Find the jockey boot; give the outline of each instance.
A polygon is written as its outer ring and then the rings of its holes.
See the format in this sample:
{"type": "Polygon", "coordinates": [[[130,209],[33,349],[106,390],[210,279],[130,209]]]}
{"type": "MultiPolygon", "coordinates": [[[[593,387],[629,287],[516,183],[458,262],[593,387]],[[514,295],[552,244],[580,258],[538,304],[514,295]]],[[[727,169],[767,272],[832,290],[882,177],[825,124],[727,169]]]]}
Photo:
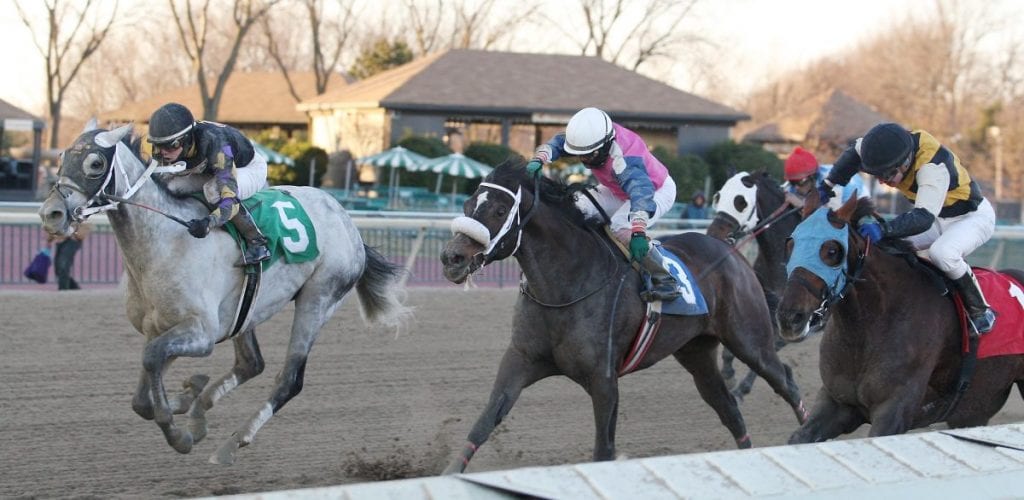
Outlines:
{"type": "Polygon", "coordinates": [[[661,254],[658,246],[652,243],[648,254],[641,264],[644,269],[651,274],[651,279],[652,285],[650,290],[646,290],[641,293],[641,299],[647,302],[660,301],[670,301],[680,297],[681,294],[678,289],[678,282],[667,270],[665,266],[665,257],[661,254]]]}
{"type": "Polygon", "coordinates": [[[270,252],[267,246],[268,240],[259,230],[248,211],[242,208],[231,220],[246,242],[246,249],[243,253],[242,260],[242,265],[249,265],[261,262],[270,258],[270,252]]]}
{"type": "Polygon", "coordinates": [[[975,335],[980,335],[988,332],[992,330],[996,318],[994,312],[986,301],[977,280],[972,272],[969,268],[966,273],[953,281],[960,292],[962,298],[970,320],[975,335]]]}

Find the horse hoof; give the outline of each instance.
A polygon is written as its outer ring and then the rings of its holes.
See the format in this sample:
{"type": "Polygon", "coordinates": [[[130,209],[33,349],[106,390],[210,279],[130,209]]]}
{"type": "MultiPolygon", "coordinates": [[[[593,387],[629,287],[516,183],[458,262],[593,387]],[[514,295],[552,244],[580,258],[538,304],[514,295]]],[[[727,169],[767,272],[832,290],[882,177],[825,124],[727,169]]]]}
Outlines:
{"type": "Polygon", "coordinates": [[[189,433],[184,433],[176,432],[173,441],[169,439],[169,444],[178,452],[182,454],[189,454],[193,445],[193,436],[189,433]]]}
{"type": "Polygon", "coordinates": [[[209,462],[213,464],[224,465],[232,465],[235,461],[235,454],[239,447],[238,443],[235,441],[234,436],[226,442],[209,458],[209,462]]]}

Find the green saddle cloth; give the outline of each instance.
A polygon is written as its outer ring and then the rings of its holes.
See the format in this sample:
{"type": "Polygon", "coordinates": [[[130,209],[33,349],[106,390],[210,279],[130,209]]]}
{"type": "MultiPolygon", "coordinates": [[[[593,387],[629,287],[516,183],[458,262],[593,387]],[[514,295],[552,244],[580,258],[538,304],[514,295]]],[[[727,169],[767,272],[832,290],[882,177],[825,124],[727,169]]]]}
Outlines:
{"type": "MultiPolygon", "coordinates": [[[[257,226],[268,240],[268,247],[272,257],[262,263],[262,271],[266,270],[274,263],[283,258],[286,263],[300,263],[315,259],[319,256],[316,234],[312,222],[298,200],[285,191],[272,188],[262,190],[241,202],[250,212],[257,226]]],[[[230,222],[223,227],[238,241],[243,241],[234,225],[230,222]]]]}

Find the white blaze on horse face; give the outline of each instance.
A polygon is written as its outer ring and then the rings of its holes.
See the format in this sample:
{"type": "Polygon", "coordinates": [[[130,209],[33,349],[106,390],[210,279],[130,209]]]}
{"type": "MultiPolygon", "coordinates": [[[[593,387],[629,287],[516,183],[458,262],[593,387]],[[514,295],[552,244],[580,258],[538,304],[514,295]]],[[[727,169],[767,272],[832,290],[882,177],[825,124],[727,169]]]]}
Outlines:
{"type": "Polygon", "coordinates": [[[716,212],[723,212],[733,217],[739,224],[741,229],[748,231],[752,230],[759,221],[756,211],[757,187],[753,186],[748,187],[742,183],[742,179],[751,175],[745,172],[741,172],[728,179],[719,192],[714,208],[716,212]],[[741,209],[737,208],[737,198],[742,198],[745,206],[741,209]]]}
{"type": "Polygon", "coordinates": [[[477,197],[476,205],[471,215],[475,215],[484,205],[487,201],[488,197],[488,192],[484,192],[480,193],[477,197]]]}

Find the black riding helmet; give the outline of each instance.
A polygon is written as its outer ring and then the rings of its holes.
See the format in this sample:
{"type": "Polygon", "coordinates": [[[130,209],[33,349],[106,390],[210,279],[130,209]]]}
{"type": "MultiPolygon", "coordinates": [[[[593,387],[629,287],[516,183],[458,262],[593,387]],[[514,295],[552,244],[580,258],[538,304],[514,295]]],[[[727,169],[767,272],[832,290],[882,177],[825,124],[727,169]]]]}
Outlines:
{"type": "Polygon", "coordinates": [[[148,142],[156,146],[168,146],[173,149],[180,145],[187,151],[192,141],[192,132],[195,122],[193,115],[185,106],[177,103],[168,103],[156,110],[152,115],[149,122],[148,142]]]}
{"type": "Polygon", "coordinates": [[[913,139],[909,131],[895,123],[883,123],[875,126],[863,137],[860,147],[860,154],[864,171],[874,176],[888,176],[897,168],[907,165],[913,150],[913,139]]]}

